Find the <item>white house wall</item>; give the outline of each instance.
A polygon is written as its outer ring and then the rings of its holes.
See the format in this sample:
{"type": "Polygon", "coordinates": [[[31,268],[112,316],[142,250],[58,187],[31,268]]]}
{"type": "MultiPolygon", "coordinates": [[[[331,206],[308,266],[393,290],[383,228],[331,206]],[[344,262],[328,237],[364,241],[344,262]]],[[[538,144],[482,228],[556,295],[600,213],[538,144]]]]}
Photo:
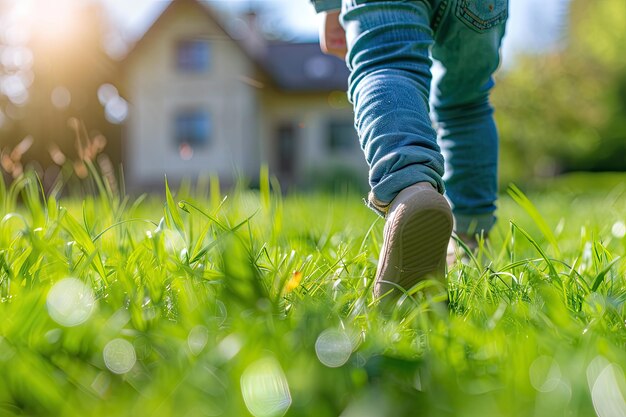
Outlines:
{"type": "Polygon", "coordinates": [[[257,176],[259,167],[258,135],[251,120],[255,120],[257,111],[257,91],[243,80],[254,78],[255,67],[243,51],[229,38],[204,13],[198,13],[197,7],[192,4],[182,4],[176,13],[162,16],[157,28],[144,39],[127,64],[127,81],[131,110],[126,139],[126,160],[127,180],[133,186],[160,183],[166,173],[170,179],[177,180],[187,177],[194,178],[203,173],[217,174],[223,177],[231,177],[236,170],[248,176],[257,176]],[[210,111],[213,127],[208,146],[194,150],[191,160],[182,160],[173,137],[173,117],[176,111],[195,106],[205,108],[210,111]],[[196,38],[209,39],[211,51],[209,72],[200,74],[181,73],[176,67],[175,45],[178,41],[196,38]]]}
{"type": "Polygon", "coordinates": [[[300,182],[307,180],[306,176],[340,167],[354,171],[357,175],[362,173],[365,183],[367,176],[367,165],[359,145],[356,141],[352,149],[335,152],[330,151],[327,147],[328,134],[327,129],[328,123],[332,120],[343,121],[349,124],[353,124],[353,113],[347,101],[343,106],[334,108],[329,105],[329,94],[342,94],[338,92],[326,92],[315,94],[273,94],[267,90],[262,97],[261,103],[266,115],[263,128],[264,146],[268,148],[264,154],[264,160],[268,162],[271,168],[278,165],[271,150],[276,127],[284,123],[294,123],[298,125],[296,161],[297,169],[295,181],[300,182]]]}

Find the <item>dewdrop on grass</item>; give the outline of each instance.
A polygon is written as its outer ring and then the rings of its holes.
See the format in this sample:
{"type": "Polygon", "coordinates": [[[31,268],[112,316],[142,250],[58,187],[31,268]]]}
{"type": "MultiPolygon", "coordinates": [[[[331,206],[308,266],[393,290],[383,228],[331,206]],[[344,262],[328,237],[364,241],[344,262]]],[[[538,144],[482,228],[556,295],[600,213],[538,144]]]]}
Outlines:
{"type": "Polygon", "coordinates": [[[103,356],[106,367],[112,372],[116,374],[123,374],[128,372],[132,369],[136,362],[136,355],[135,350],[132,344],[124,339],[118,338],[108,342],[103,351],[103,356]]]}
{"type": "Polygon", "coordinates": [[[246,406],[252,415],[256,417],[279,417],[284,415],[290,407],[292,400],[287,380],[285,375],[277,360],[271,357],[267,357],[259,360],[249,365],[242,375],[241,380],[241,385],[242,395],[246,406]]]}
{"type": "Polygon", "coordinates": [[[47,309],[50,316],[56,323],[66,327],[71,327],[79,325],[88,320],[95,308],[96,301],[92,289],[86,284],[80,280],[75,278],[66,278],[55,283],[48,293],[46,301],[47,309]]]}

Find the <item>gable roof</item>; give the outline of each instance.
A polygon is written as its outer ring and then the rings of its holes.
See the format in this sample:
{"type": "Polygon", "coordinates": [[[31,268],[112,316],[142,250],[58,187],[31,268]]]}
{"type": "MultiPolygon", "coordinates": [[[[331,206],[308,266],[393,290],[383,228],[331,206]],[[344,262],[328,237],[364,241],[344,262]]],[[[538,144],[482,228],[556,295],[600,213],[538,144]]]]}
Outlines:
{"type": "Polygon", "coordinates": [[[271,77],[279,88],[289,91],[313,91],[346,90],[349,71],[344,61],[333,56],[329,56],[322,53],[318,43],[299,43],[277,42],[269,44],[265,55],[261,57],[260,64],[271,77]]]}
{"type": "Polygon", "coordinates": [[[184,3],[196,5],[199,12],[203,14],[240,49],[275,86],[280,89],[293,92],[307,92],[341,90],[346,90],[349,72],[344,62],[337,58],[325,55],[321,52],[318,43],[267,42],[263,51],[251,51],[239,36],[234,36],[226,26],[217,12],[208,4],[200,0],[170,0],[170,2],[154,22],[132,47],[124,59],[124,63],[132,59],[132,55],[145,43],[156,34],[167,19],[165,18],[176,13],[177,6],[184,3]]]}
{"type": "Polygon", "coordinates": [[[128,60],[133,54],[137,50],[150,38],[152,38],[159,30],[166,20],[167,17],[176,13],[178,7],[182,4],[190,4],[197,7],[198,11],[204,15],[227,37],[234,41],[248,57],[252,58],[251,54],[238,39],[231,34],[223,24],[222,20],[214,10],[204,2],[200,0],[169,0],[169,4],[167,5],[143,34],[132,46],[123,61],[128,60]]]}

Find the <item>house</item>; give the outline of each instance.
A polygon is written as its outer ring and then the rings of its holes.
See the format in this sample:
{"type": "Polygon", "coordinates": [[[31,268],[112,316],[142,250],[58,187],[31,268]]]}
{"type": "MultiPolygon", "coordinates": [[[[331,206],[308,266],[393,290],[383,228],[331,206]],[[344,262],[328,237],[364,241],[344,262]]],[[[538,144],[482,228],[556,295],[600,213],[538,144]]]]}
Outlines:
{"type": "Polygon", "coordinates": [[[310,183],[321,176],[339,172],[354,171],[366,178],[366,167],[353,126],[352,110],[345,96],[348,72],[343,61],[321,54],[318,44],[275,42],[265,41],[255,29],[253,17],[227,20],[205,3],[195,0],[173,0],[133,48],[123,63],[124,93],[131,106],[124,134],[124,160],[126,180],[132,189],[162,183],[164,174],[174,181],[206,174],[216,174],[228,183],[240,175],[255,180],[263,163],[286,186],[310,183]]]}

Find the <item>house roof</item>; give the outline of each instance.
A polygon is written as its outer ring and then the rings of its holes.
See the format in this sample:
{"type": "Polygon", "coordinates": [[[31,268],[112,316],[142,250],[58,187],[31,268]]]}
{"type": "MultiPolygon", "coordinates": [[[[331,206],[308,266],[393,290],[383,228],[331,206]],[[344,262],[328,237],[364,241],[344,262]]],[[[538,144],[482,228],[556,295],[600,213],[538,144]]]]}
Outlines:
{"type": "Polygon", "coordinates": [[[271,77],[279,88],[289,91],[305,91],[346,90],[349,72],[344,62],[336,57],[326,55],[321,52],[318,43],[299,43],[277,42],[268,44],[266,52],[260,59],[260,64],[271,77]]]}
{"type": "Polygon", "coordinates": [[[169,4],[165,7],[148,28],[131,47],[125,57],[124,61],[131,59],[135,51],[141,48],[144,43],[145,43],[157,33],[165,20],[166,17],[175,13],[178,5],[185,3],[197,6],[199,11],[202,13],[220,29],[224,34],[230,38],[240,47],[241,47],[246,55],[249,55],[249,52],[237,38],[233,37],[229,30],[224,26],[222,20],[213,9],[204,2],[200,0],[169,0],[169,4]]]}
{"type": "Polygon", "coordinates": [[[209,4],[200,0],[170,0],[170,3],[156,19],[143,35],[132,47],[125,60],[131,59],[134,52],[149,38],[158,31],[166,16],[176,12],[176,4],[185,2],[196,4],[202,12],[224,32],[244,53],[272,82],[279,89],[292,92],[307,92],[341,90],[346,90],[349,72],[344,62],[335,57],[325,55],[321,52],[318,43],[268,42],[262,50],[251,50],[240,36],[235,36],[226,26],[219,15],[209,4]]]}

